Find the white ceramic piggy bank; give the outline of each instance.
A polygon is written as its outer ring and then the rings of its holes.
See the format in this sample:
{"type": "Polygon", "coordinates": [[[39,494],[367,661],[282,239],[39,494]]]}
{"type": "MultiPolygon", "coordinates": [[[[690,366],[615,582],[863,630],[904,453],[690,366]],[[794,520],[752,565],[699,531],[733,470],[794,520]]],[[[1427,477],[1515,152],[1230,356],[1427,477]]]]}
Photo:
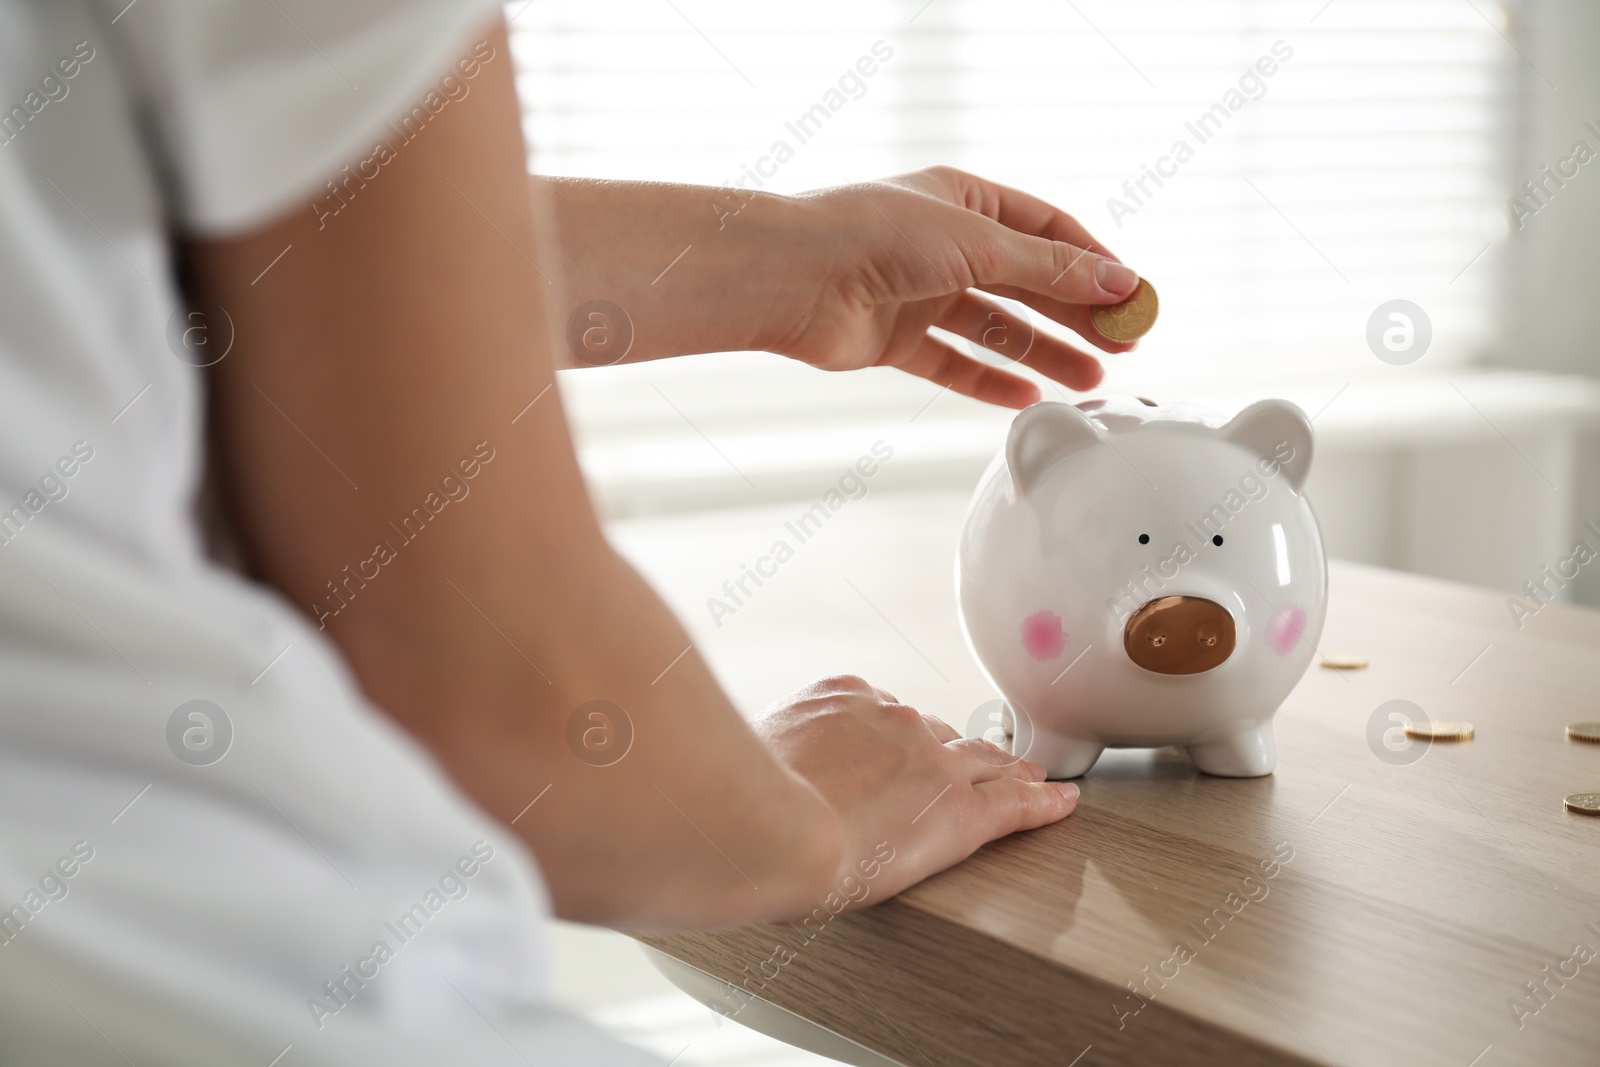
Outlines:
{"type": "Polygon", "coordinates": [[[958,593],[965,634],[984,670],[1016,713],[1012,752],[1043,763],[1052,779],[1085,774],[1106,747],[1183,745],[1198,770],[1236,778],[1269,774],[1276,762],[1270,718],[1303,674],[1320,636],[1326,607],[1326,563],[1318,525],[1303,490],[1312,455],[1312,429],[1302,410],[1285,400],[1261,400],[1229,421],[1195,405],[1121,396],[1075,404],[1037,403],[1016,416],[1003,452],[985,472],[971,504],[957,560],[958,593]]]}

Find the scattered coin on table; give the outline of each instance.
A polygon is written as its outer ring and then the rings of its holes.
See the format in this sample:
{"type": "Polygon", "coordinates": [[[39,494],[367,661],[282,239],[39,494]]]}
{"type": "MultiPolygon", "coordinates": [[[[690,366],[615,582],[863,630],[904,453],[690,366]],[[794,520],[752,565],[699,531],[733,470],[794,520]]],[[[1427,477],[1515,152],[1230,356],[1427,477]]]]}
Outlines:
{"type": "Polygon", "coordinates": [[[1577,722],[1569,724],[1566,728],[1566,735],[1569,740],[1591,743],[1600,744],[1600,722],[1577,722]]]}
{"type": "Polygon", "coordinates": [[[1575,793],[1566,797],[1564,803],[1566,810],[1576,813],[1594,816],[1600,816],[1600,793],[1575,793]]]}
{"type": "Polygon", "coordinates": [[[1474,729],[1472,724],[1468,722],[1438,720],[1414,723],[1406,726],[1403,730],[1408,736],[1419,739],[1450,742],[1471,740],[1474,736],[1474,729]]]}
{"type": "Polygon", "coordinates": [[[1091,312],[1091,320],[1097,331],[1112,341],[1127,342],[1136,340],[1149,331],[1155,322],[1159,311],[1159,301],[1154,288],[1141,277],[1133,292],[1125,299],[1117,304],[1095,306],[1091,312]]]}

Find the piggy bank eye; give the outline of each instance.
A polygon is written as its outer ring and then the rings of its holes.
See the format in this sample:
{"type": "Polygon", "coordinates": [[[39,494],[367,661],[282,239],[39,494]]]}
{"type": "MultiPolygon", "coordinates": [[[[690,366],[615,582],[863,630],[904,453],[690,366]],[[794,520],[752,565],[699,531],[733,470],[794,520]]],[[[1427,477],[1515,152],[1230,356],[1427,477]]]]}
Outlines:
{"type": "Polygon", "coordinates": [[[1223,537],[1219,534],[1213,536],[1212,541],[1213,544],[1220,547],[1223,543],[1223,537]]]}
{"type": "Polygon", "coordinates": [[[1150,540],[1149,534],[1140,534],[1138,540],[1140,544],[1148,544],[1150,540]]]}

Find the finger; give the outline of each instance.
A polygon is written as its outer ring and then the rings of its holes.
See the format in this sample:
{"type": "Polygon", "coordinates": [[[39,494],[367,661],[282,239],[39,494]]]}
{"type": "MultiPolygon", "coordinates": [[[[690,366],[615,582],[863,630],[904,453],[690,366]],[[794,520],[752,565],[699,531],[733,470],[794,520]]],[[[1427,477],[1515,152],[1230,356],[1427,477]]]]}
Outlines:
{"type": "Polygon", "coordinates": [[[970,290],[964,290],[950,299],[933,324],[1000,355],[1015,360],[1025,359],[1035,344],[1035,331],[1029,322],[996,302],[970,290]]]}
{"type": "Polygon", "coordinates": [[[1090,252],[1081,246],[1022,233],[988,219],[982,219],[965,250],[978,288],[990,289],[998,285],[1012,286],[1069,303],[1096,305],[1118,303],[1130,295],[1138,283],[1137,273],[1113,259],[1090,252]]]}
{"type": "Polygon", "coordinates": [[[818,679],[804,686],[789,696],[769,706],[762,714],[783,707],[827,702],[875,693],[875,689],[857,675],[841,674],[818,679]]]}
{"type": "Polygon", "coordinates": [[[976,826],[987,842],[1017,831],[1033,829],[1059,820],[1074,811],[1078,798],[1078,786],[1070,782],[1027,782],[1012,778],[1001,778],[974,786],[980,807],[976,826]]]}
{"type": "Polygon", "coordinates": [[[1005,749],[982,738],[961,738],[946,743],[945,747],[957,755],[973,783],[987,782],[1002,777],[1012,777],[1027,781],[1043,781],[1046,773],[1043,765],[1014,755],[1005,749]]]}
{"type": "Polygon", "coordinates": [[[934,323],[1017,363],[1025,365],[1070,388],[1081,391],[1093,388],[1103,379],[1103,369],[1095,357],[1049,334],[1038,331],[1027,321],[987,298],[968,291],[957,296],[934,323]]]}
{"type": "Polygon", "coordinates": [[[1037,196],[1018,189],[978,178],[997,192],[997,212],[993,217],[1002,224],[1014,230],[1055,241],[1065,242],[1120,263],[1120,259],[1112,251],[1096,238],[1074,217],[1037,196]]]}
{"type": "Polygon", "coordinates": [[[986,287],[986,291],[998,296],[1014,299],[1054,321],[1070,328],[1086,341],[1107,352],[1124,353],[1134,349],[1139,341],[1114,341],[1103,336],[1094,325],[1091,317],[1092,307],[1071,303],[1016,287],[1001,285],[986,287]]]}
{"type": "MultiPolygon", "coordinates": [[[[1068,301],[1083,303],[1117,302],[1131,294],[1138,276],[1129,269],[1116,270],[1121,260],[1083,226],[1076,218],[1032,194],[952,168],[940,167],[931,169],[951,190],[958,203],[998,225],[997,230],[1021,238],[1034,238],[1035,256],[1040,245],[1052,247],[1051,285],[1041,287],[1037,278],[1016,283],[1031,291],[1046,295],[1063,295],[1055,290],[1070,280],[1056,277],[1063,268],[1078,260],[1071,282],[1084,294],[1100,289],[1099,298],[1089,300],[1066,295],[1068,301]],[[1098,271],[1106,272],[1104,286],[1093,277],[1098,271]]],[[[1031,243],[1023,240],[1018,247],[1031,243]]]]}
{"type": "Polygon", "coordinates": [[[1073,390],[1086,391],[1099,385],[1104,376],[1104,369],[1100,361],[1090,354],[1056,338],[1042,336],[1033,353],[1026,359],[1026,365],[1047,377],[1073,390]]]}
{"type": "Polygon", "coordinates": [[[957,730],[936,716],[926,713],[922,713],[922,717],[926,726],[936,739],[942,744],[959,740],[962,736],[957,730]]]}
{"type": "Polygon", "coordinates": [[[900,357],[892,364],[907,372],[925,378],[954,392],[985,402],[1012,408],[1024,408],[1040,399],[1039,389],[1031,382],[968,357],[947,344],[925,334],[907,355],[900,357]]]}
{"type": "Polygon", "coordinates": [[[1102,304],[1119,302],[1131,294],[1139,278],[1072,216],[1028,193],[949,167],[933,167],[919,173],[921,177],[943,186],[947,197],[970,212],[981,224],[965,235],[963,250],[981,288],[1007,284],[1072,303],[1102,304]]]}
{"type": "Polygon", "coordinates": [[[1074,245],[1099,255],[1116,260],[1116,255],[1096,239],[1076,218],[1033,194],[956,169],[946,167],[937,169],[956,191],[962,205],[1018,232],[1074,245]]]}

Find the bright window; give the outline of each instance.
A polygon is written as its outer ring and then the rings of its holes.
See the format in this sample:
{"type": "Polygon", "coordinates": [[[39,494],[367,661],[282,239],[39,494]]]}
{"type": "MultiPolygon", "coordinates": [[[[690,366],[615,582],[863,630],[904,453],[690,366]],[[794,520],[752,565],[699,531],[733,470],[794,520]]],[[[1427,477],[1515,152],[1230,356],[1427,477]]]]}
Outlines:
{"type": "MultiPolygon", "coordinates": [[[[795,153],[763,186],[783,193],[945,162],[1036,192],[1070,211],[1159,287],[1163,321],[1108,385],[1180,394],[1195,379],[1246,379],[1266,393],[1287,377],[1348,378],[1378,366],[1365,341],[1367,318],[1380,303],[1401,297],[1423,307],[1433,323],[1429,367],[1475,359],[1491,336],[1518,63],[1504,9],[1486,0],[1074,0],[744,0],[519,0],[509,5],[534,169],[548,173],[732,183],[783,140],[795,153]],[[871,79],[845,79],[843,104],[801,142],[795,125],[877,41],[893,53],[871,79]]],[[[790,425],[797,436],[845,418],[903,420],[935,395],[932,385],[874,373],[847,382],[773,359],[727,356],[577,374],[565,387],[586,443],[601,448],[689,417],[703,434],[759,423],[768,438],[790,425]]],[[[938,400],[939,417],[984,417],[955,397],[938,400]]]]}

